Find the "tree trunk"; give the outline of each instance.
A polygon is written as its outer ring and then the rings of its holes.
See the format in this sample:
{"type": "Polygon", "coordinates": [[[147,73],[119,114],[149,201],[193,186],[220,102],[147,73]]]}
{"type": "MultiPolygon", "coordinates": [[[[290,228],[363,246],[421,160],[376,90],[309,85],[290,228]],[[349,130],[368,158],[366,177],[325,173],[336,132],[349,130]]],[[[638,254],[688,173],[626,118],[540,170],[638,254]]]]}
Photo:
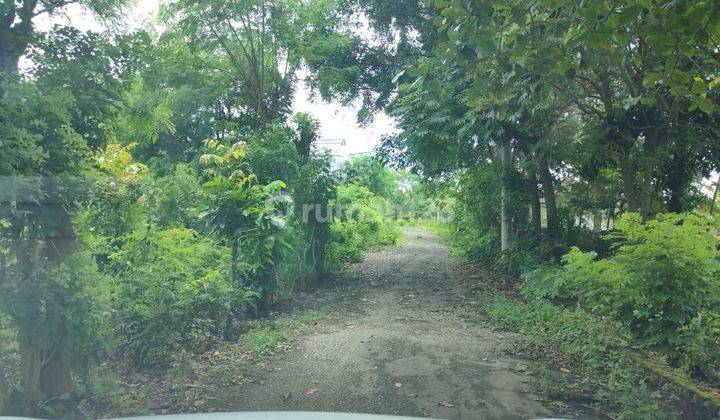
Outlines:
{"type": "Polygon", "coordinates": [[[682,213],[684,208],[683,201],[683,194],[685,186],[677,182],[670,182],[669,191],[669,198],[667,202],[667,211],[675,213],[682,213]]]}
{"type": "Polygon", "coordinates": [[[652,215],[652,198],[654,190],[654,180],[653,176],[654,172],[654,159],[651,153],[647,153],[645,159],[643,166],[643,181],[642,190],[641,213],[643,221],[649,221],[652,215]]]}
{"type": "Polygon", "coordinates": [[[50,358],[42,367],[40,374],[41,389],[45,396],[57,397],[71,392],[73,387],[72,376],[72,367],[65,348],[64,344],[58,344],[54,350],[54,354],[50,358]]]}
{"type": "MultiPolygon", "coordinates": [[[[18,76],[19,72],[19,61],[20,55],[13,54],[8,52],[3,49],[2,42],[0,42],[0,83],[9,80],[14,80],[18,76]]],[[[0,86],[0,99],[4,98],[4,89],[0,86]]]]}
{"type": "MultiPolygon", "coordinates": [[[[31,338],[38,331],[29,331],[29,327],[20,325],[18,329],[19,337],[18,341],[21,360],[21,381],[28,414],[32,415],[37,408],[37,404],[49,398],[60,396],[72,392],[72,368],[65,340],[65,328],[67,321],[62,313],[46,313],[46,317],[62,317],[62,328],[52,342],[39,343],[31,338]]],[[[76,237],[70,216],[61,203],[50,201],[34,209],[43,221],[44,247],[40,249],[38,225],[35,220],[30,220],[26,232],[28,245],[20,259],[23,274],[27,287],[31,287],[37,273],[37,263],[41,255],[49,261],[60,262],[74,253],[76,248],[76,237]]],[[[33,31],[32,19],[37,0],[23,2],[23,13],[18,16],[20,22],[14,22],[14,17],[7,22],[8,27],[1,28],[0,43],[0,81],[19,76],[19,58],[24,54],[33,31]]],[[[8,387],[5,376],[0,371],[0,414],[5,410],[8,387]]],[[[56,193],[57,184],[47,185],[50,198],[56,193]]],[[[8,7],[14,9],[13,1],[8,7]]],[[[4,93],[0,88],[0,99],[4,93]]]]}
{"type": "Polygon", "coordinates": [[[559,222],[556,197],[554,186],[554,180],[549,170],[547,158],[541,157],[539,164],[539,173],[538,173],[543,189],[545,200],[548,231],[550,238],[556,238],[559,231],[559,222]]]}
{"type": "Polygon", "coordinates": [[[667,201],[667,210],[671,212],[678,213],[683,212],[686,207],[685,198],[685,192],[687,188],[692,182],[692,176],[689,176],[688,171],[689,163],[686,155],[681,151],[673,151],[671,161],[669,167],[665,172],[666,176],[665,186],[669,191],[669,197],[667,201]]]}
{"type": "MultiPolygon", "coordinates": [[[[578,211],[577,220],[577,227],[578,229],[582,229],[583,228],[584,220],[585,209],[584,208],[580,208],[578,211]]],[[[574,222],[573,225],[574,227],[574,222]]]]}
{"type": "Polygon", "coordinates": [[[551,254],[556,261],[560,260],[562,252],[558,244],[558,240],[560,232],[560,228],[557,207],[556,195],[554,187],[554,180],[550,172],[548,162],[546,157],[541,157],[539,164],[539,177],[543,188],[546,208],[547,228],[547,240],[550,246],[551,254]]]}
{"type": "Polygon", "coordinates": [[[710,208],[710,214],[713,215],[715,210],[716,204],[718,198],[718,194],[720,189],[720,178],[719,176],[717,183],[716,181],[713,197],[710,208]]]}
{"type": "MultiPolygon", "coordinates": [[[[20,339],[19,344],[22,371],[21,376],[21,383],[26,404],[27,410],[32,410],[40,402],[44,400],[44,396],[40,382],[43,359],[43,351],[37,346],[33,344],[29,338],[20,339]]],[[[32,415],[32,411],[28,411],[28,414],[32,415]]]]}
{"type": "MultiPolygon", "coordinates": [[[[43,315],[51,322],[60,327],[50,335],[47,331],[37,339],[32,338],[39,333],[32,329],[37,328],[36,322],[31,322],[29,326],[22,318],[18,320],[18,340],[20,349],[22,370],[21,379],[27,411],[31,416],[38,404],[45,400],[72,392],[72,367],[68,357],[70,349],[66,346],[67,320],[62,312],[49,312],[43,315]]],[[[56,185],[46,183],[45,188],[49,198],[43,204],[32,207],[33,218],[27,221],[25,232],[27,246],[21,251],[19,258],[26,287],[37,288],[37,263],[41,260],[58,264],[72,256],[76,248],[76,237],[70,215],[59,201],[54,201],[56,185]],[[40,237],[45,241],[41,246],[40,237]],[[38,226],[42,227],[42,231],[37,230],[38,226]],[[37,220],[43,220],[42,225],[37,220]]]]}
{"type": "Polygon", "coordinates": [[[8,411],[8,407],[10,394],[10,387],[5,375],[4,368],[3,366],[0,366],[0,416],[9,415],[8,411]]]}
{"type": "MultiPolygon", "coordinates": [[[[25,34],[18,33],[19,27],[15,29],[15,33],[11,33],[14,31],[9,27],[11,25],[0,27],[0,80],[6,80],[7,77],[13,78],[19,76],[19,62],[20,58],[25,52],[32,30],[32,25],[20,24],[22,31],[29,31],[25,34]]],[[[12,9],[12,2],[9,2],[12,9]]]]}
{"type": "Polygon", "coordinates": [[[231,280],[233,287],[239,287],[238,270],[238,251],[239,243],[238,239],[233,239],[231,247],[231,280]]]}
{"type": "Polygon", "coordinates": [[[593,212],[593,229],[595,233],[601,233],[602,231],[602,221],[603,223],[602,211],[599,209],[594,209],[593,212]]]}
{"type": "Polygon", "coordinates": [[[12,52],[3,51],[0,46],[0,73],[14,76],[19,73],[19,64],[20,54],[12,52]]]}
{"type": "Polygon", "coordinates": [[[21,383],[25,400],[25,406],[26,414],[31,415],[36,414],[38,404],[50,398],[68,394],[72,391],[73,385],[72,381],[71,368],[66,349],[62,342],[62,337],[56,345],[51,354],[32,338],[27,337],[19,339],[22,368],[21,383]]]}
{"type": "Polygon", "coordinates": [[[504,139],[501,143],[501,164],[502,168],[501,191],[501,251],[505,251],[510,248],[510,215],[509,208],[510,204],[509,193],[509,177],[512,157],[511,154],[510,140],[504,139]]]}
{"type": "MultiPolygon", "coordinates": [[[[17,317],[16,322],[18,326],[18,344],[20,356],[20,382],[23,392],[23,403],[26,415],[32,416],[38,403],[45,399],[41,384],[41,373],[44,356],[44,352],[31,338],[33,334],[32,327],[25,324],[23,317],[17,317]]],[[[19,237],[16,245],[18,262],[25,285],[32,290],[38,287],[35,283],[38,262],[40,258],[41,249],[36,221],[32,218],[28,218],[18,232],[19,237]]],[[[27,210],[32,214],[38,214],[40,206],[33,205],[27,210]]],[[[31,306],[40,302],[30,302],[31,306]]]]}
{"type": "Polygon", "coordinates": [[[533,232],[537,234],[541,232],[542,227],[541,220],[541,211],[540,194],[538,188],[538,181],[536,171],[534,168],[529,171],[530,184],[531,190],[530,188],[531,196],[530,200],[531,212],[531,218],[532,228],[533,232]]]}
{"type": "Polygon", "coordinates": [[[618,156],[620,165],[623,188],[624,193],[627,204],[627,210],[630,212],[638,211],[639,207],[637,198],[635,172],[631,164],[628,151],[623,148],[618,151],[618,156]]]}

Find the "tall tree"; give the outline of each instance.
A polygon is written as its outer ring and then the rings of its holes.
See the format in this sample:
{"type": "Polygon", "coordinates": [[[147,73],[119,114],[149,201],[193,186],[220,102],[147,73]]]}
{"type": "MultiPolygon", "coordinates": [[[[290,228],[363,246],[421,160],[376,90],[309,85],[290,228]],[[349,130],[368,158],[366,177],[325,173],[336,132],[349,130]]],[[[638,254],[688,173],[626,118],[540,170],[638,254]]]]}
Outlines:
{"type": "MultiPolygon", "coordinates": [[[[120,74],[106,71],[112,67],[122,73],[122,65],[112,61],[120,57],[120,48],[114,49],[108,40],[97,36],[83,36],[72,30],[59,30],[55,38],[49,37],[38,43],[38,50],[34,54],[36,65],[29,80],[17,79],[17,57],[25,52],[32,32],[32,18],[40,14],[53,12],[60,4],[47,2],[24,2],[21,10],[10,10],[19,2],[5,2],[4,18],[17,17],[18,21],[3,36],[6,73],[0,85],[3,94],[0,100],[0,134],[4,159],[0,169],[4,184],[2,201],[3,236],[8,239],[12,264],[3,267],[1,307],[17,328],[22,367],[21,384],[28,409],[31,415],[39,402],[68,393],[73,386],[72,369],[82,365],[85,349],[92,346],[93,317],[89,313],[94,302],[85,295],[93,273],[83,261],[84,255],[75,255],[77,238],[71,214],[82,197],[79,188],[82,174],[89,169],[92,153],[107,140],[107,133],[97,126],[111,121],[116,110],[113,99],[119,97],[120,74]],[[88,99],[102,96],[107,99],[94,104],[88,99]],[[92,81],[77,76],[80,71],[92,81]]],[[[110,12],[110,3],[104,3],[98,11],[110,12]]],[[[0,400],[5,400],[6,390],[0,389],[0,400]]]]}
{"type": "Polygon", "coordinates": [[[26,53],[28,46],[35,34],[34,22],[37,18],[44,15],[52,15],[61,12],[66,5],[73,3],[79,3],[94,12],[98,17],[107,18],[117,16],[119,7],[128,3],[128,0],[83,0],[79,1],[71,0],[3,0],[0,6],[0,72],[10,76],[18,74],[19,59],[26,53]]]}

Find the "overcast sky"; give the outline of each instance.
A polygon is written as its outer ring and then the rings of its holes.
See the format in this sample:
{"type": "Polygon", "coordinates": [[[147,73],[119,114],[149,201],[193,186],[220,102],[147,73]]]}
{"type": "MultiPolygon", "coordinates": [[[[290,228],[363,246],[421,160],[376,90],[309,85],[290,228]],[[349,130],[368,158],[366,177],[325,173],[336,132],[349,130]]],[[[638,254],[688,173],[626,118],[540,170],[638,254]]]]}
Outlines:
{"type": "MultiPolygon", "coordinates": [[[[382,135],[391,133],[396,130],[392,119],[384,114],[377,115],[372,124],[361,128],[356,122],[357,107],[346,107],[336,102],[326,103],[320,99],[312,100],[310,92],[303,83],[298,88],[293,104],[293,112],[306,112],[321,122],[321,139],[346,139],[346,146],[339,149],[339,153],[344,156],[372,152],[382,135]]],[[[93,18],[92,14],[85,12],[79,5],[73,4],[66,7],[64,14],[51,17],[43,17],[39,19],[36,26],[38,30],[43,31],[47,30],[55,24],[70,24],[81,30],[101,31],[105,29],[104,25],[93,18]]],[[[150,24],[158,10],[160,0],[138,0],[137,5],[128,10],[125,23],[129,29],[137,29],[150,24]]]]}

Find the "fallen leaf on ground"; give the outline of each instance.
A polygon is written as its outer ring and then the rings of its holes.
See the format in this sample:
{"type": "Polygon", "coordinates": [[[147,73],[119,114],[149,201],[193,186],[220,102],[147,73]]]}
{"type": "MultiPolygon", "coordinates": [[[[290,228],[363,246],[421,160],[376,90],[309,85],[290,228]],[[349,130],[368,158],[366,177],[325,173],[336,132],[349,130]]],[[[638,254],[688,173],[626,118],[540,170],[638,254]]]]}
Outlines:
{"type": "Polygon", "coordinates": [[[306,395],[311,396],[317,393],[318,389],[316,388],[311,388],[306,391],[306,395]]]}
{"type": "Polygon", "coordinates": [[[565,373],[571,373],[571,370],[561,367],[560,370],[565,373]]]}
{"type": "Polygon", "coordinates": [[[454,407],[454,404],[450,403],[449,401],[443,400],[438,403],[439,406],[446,407],[454,407]]]}

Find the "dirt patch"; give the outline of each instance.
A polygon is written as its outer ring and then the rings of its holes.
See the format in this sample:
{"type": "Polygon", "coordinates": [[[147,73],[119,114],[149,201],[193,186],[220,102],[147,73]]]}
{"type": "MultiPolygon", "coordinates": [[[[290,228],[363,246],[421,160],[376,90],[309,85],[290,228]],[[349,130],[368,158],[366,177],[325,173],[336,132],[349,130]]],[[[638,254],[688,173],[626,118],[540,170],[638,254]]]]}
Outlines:
{"type": "Polygon", "coordinates": [[[452,255],[433,236],[419,229],[405,229],[401,246],[368,255],[364,262],[351,267],[351,275],[323,294],[327,300],[335,295],[347,297],[342,315],[320,325],[286,352],[248,366],[246,375],[255,379],[222,390],[215,405],[226,411],[302,410],[426,416],[437,418],[537,418],[551,415],[533,393],[538,381],[517,366],[527,366],[526,362],[505,354],[515,339],[509,334],[498,334],[483,326],[467,322],[470,309],[451,273],[452,255]]]}

